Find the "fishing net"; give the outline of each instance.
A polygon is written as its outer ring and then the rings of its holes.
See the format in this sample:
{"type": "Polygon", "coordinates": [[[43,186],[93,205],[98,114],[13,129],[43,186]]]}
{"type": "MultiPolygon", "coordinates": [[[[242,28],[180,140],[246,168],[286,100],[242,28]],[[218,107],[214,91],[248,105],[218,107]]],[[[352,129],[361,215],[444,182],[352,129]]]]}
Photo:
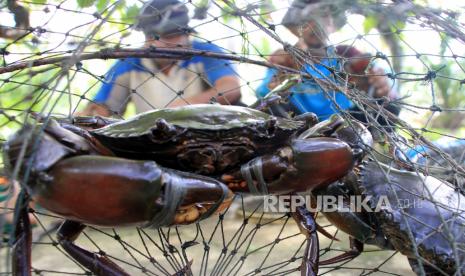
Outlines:
{"type": "MultiPolygon", "coordinates": [[[[141,1],[75,0],[40,0],[31,1],[7,0],[0,3],[0,140],[2,144],[22,127],[52,117],[69,123],[77,115],[102,115],[116,119],[127,119],[144,110],[192,104],[190,91],[199,83],[217,93],[204,102],[259,107],[275,116],[292,118],[309,110],[309,101],[318,99],[328,105],[317,112],[320,120],[328,119],[331,113],[338,113],[345,121],[360,120],[370,130],[375,143],[366,147],[367,157],[358,172],[361,194],[373,197],[371,204],[384,193],[396,211],[391,213],[381,212],[364,216],[367,228],[354,223],[349,231],[336,222],[330,213],[318,212],[316,222],[334,238],[319,235],[319,260],[325,260],[350,250],[350,235],[372,229],[360,256],[332,264],[321,265],[318,274],[341,275],[383,274],[398,275],[447,275],[464,270],[465,258],[463,206],[464,148],[463,108],[465,101],[462,85],[465,79],[463,46],[465,39],[462,10],[458,3],[434,1],[235,1],[179,1],[187,8],[190,21],[188,26],[181,20],[174,24],[192,40],[188,45],[148,46],[137,19],[145,3],[141,1]],[[241,98],[235,97],[236,87],[219,91],[215,86],[215,74],[225,69],[240,84],[241,98]],[[125,68],[146,74],[128,87],[115,77],[123,73],[111,66],[117,61],[125,68]],[[168,74],[144,67],[139,58],[168,60],[168,74]],[[193,82],[183,86],[174,83],[169,71],[187,70],[193,82]],[[162,99],[155,91],[144,91],[144,84],[153,80],[168,88],[162,99]],[[200,60],[214,61],[211,68],[192,69],[200,60]],[[124,92],[112,98],[108,87],[124,92]]],[[[131,275],[299,275],[307,241],[290,213],[265,211],[263,197],[237,194],[232,204],[224,211],[194,224],[161,228],[119,227],[111,228],[88,226],[74,243],[83,248],[107,257],[131,275]]],[[[64,274],[93,274],[61,248],[55,233],[63,219],[32,202],[28,209],[32,227],[32,273],[41,275],[64,274]]],[[[3,169],[0,182],[0,276],[13,274],[11,262],[15,220],[24,207],[25,179],[17,174],[23,160],[18,158],[15,168],[3,169]]],[[[347,187],[342,186],[332,191],[334,196],[347,187]]],[[[32,136],[27,142],[37,141],[40,136],[32,136]]]]}

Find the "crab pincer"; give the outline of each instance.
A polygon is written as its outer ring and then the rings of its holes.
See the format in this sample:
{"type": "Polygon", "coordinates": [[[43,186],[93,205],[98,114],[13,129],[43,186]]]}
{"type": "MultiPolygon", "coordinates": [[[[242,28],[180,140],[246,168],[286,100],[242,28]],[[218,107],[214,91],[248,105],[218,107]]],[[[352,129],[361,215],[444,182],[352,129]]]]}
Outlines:
{"type": "MultiPolygon", "coordinates": [[[[58,234],[58,241],[65,250],[86,268],[98,275],[127,275],[121,268],[105,256],[89,252],[73,243],[86,225],[107,226],[135,225],[157,227],[193,223],[227,207],[231,201],[233,195],[224,184],[210,177],[164,168],[153,161],[133,160],[112,156],[97,155],[96,149],[81,137],[55,125],[55,124],[25,128],[5,144],[5,159],[11,168],[20,160],[16,157],[22,146],[26,147],[20,171],[22,177],[29,171],[30,175],[27,184],[28,190],[34,201],[49,210],[66,218],[58,234]],[[40,137],[36,140],[24,145],[27,137],[40,137]],[[35,160],[38,156],[42,163],[32,162],[32,166],[26,167],[29,161],[35,160]],[[63,142],[65,138],[75,143],[63,142]],[[34,136],[42,131],[42,135],[34,136]]],[[[31,267],[30,252],[30,232],[27,214],[20,213],[17,225],[14,261],[13,266],[18,275],[29,275],[31,267]]]]}
{"type": "MultiPolygon", "coordinates": [[[[364,154],[364,149],[371,146],[372,142],[371,136],[364,126],[356,122],[351,126],[345,124],[341,117],[335,116],[331,120],[320,123],[305,131],[274,153],[266,154],[255,158],[243,165],[237,170],[229,172],[223,175],[221,180],[228,184],[229,188],[235,192],[249,193],[259,195],[293,195],[300,192],[308,192],[325,188],[332,183],[348,175],[364,154]]],[[[316,235],[317,230],[328,236],[314,221],[314,214],[310,212],[303,206],[298,206],[292,215],[308,240],[301,269],[302,275],[316,275],[318,271],[318,239],[316,235]]],[[[319,262],[323,264],[328,264],[352,257],[352,253],[319,262]]]]}

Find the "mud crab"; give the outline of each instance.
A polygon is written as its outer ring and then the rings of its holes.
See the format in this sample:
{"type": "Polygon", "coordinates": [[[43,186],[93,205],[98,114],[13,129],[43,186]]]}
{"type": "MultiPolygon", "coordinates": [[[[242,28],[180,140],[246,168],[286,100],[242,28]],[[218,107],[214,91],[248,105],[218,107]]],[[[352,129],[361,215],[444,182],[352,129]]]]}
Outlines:
{"type": "MultiPolygon", "coordinates": [[[[72,243],[87,225],[107,226],[130,225],[159,227],[196,222],[222,210],[231,202],[233,193],[270,194],[289,194],[323,188],[347,175],[363,156],[365,144],[371,143],[368,131],[360,124],[354,122],[356,132],[338,116],[318,125],[314,116],[305,114],[293,120],[275,117],[262,112],[244,107],[209,105],[193,105],[171,109],[161,109],[138,115],[129,120],[119,121],[99,117],[87,118],[76,118],[71,122],[60,122],[48,117],[35,126],[26,126],[6,142],[4,153],[10,172],[18,165],[19,175],[32,199],[47,209],[62,216],[66,219],[58,231],[58,242],[76,260],[92,272],[101,275],[127,275],[121,268],[104,256],[92,253],[72,243]]],[[[292,214],[308,239],[301,270],[303,275],[316,275],[319,263],[331,264],[334,260],[319,262],[317,229],[324,234],[329,235],[315,223],[313,215],[304,206],[292,214]]],[[[16,227],[16,240],[13,267],[16,275],[30,275],[30,232],[27,211],[24,207],[16,227]]]]}
{"type": "Polygon", "coordinates": [[[372,210],[382,196],[390,203],[389,207],[378,212],[344,212],[340,210],[324,213],[325,217],[334,225],[351,236],[350,242],[351,250],[338,257],[340,261],[353,258],[363,252],[363,244],[371,244],[383,249],[396,250],[408,257],[411,266],[414,272],[420,275],[463,275],[465,258],[465,197],[455,188],[451,184],[431,176],[426,176],[421,173],[397,169],[367,158],[353,171],[341,180],[331,184],[325,189],[313,191],[314,195],[321,195],[330,194],[334,196],[343,196],[345,203],[337,207],[346,208],[349,203],[349,196],[359,195],[366,199],[369,206],[372,210]]]}

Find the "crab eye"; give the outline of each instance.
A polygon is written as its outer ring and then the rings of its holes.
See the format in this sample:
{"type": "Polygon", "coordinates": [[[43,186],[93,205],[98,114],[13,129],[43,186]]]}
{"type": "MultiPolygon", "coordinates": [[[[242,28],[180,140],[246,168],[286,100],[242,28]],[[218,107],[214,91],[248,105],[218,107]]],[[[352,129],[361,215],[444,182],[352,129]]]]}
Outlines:
{"type": "Polygon", "coordinates": [[[301,114],[294,117],[294,120],[302,121],[305,122],[306,126],[306,128],[309,128],[315,125],[319,122],[318,118],[316,114],[311,112],[308,112],[301,114]]]}
{"type": "Polygon", "coordinates": [[[176,128],[165,120],[163,119],[157,119],[155,122],[155,126],[151,129],[152,139],[156,141],[165,141],[173,137],[176,133],[176,128]]]}
{"type": "Polygon", "coordinates": [[[277,121],[276,117],[269,117],[271,118],[267,120],[265,124],[265,127],[268,133],[269,134],[273,134],[275,132],[276,128],[277,121]]]}

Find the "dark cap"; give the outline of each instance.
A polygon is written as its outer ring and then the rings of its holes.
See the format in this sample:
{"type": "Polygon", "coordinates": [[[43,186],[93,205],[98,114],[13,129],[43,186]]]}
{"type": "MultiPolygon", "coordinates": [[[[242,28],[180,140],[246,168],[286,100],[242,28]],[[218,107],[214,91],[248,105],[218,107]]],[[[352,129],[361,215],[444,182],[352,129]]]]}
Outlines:
{"type": "Polygon", "coordinates": [[[188,10],[185,4],[181,3],[177,0],[154,0],[146,3],[141,9],[135,28],[142,31],[147,35],[157,36],[177,34],[183,34],[191,32],[193,31],[188,25],[189,21],[188,10]]]}
{"type": "Polygon", "coordinates": [[[341,28],[345,24],[346,20],[344,12],[345,12],[346,2],[342,0],[335,1],[333,0],[328,0],[324,1],[318,0],[294,0],[283,18],[281,24],[287,28],[291,28],[305,24],[310,20],[320,20],[320,19],[328,16],[332,16],[335,21],[336,28],[341,28]]]}

